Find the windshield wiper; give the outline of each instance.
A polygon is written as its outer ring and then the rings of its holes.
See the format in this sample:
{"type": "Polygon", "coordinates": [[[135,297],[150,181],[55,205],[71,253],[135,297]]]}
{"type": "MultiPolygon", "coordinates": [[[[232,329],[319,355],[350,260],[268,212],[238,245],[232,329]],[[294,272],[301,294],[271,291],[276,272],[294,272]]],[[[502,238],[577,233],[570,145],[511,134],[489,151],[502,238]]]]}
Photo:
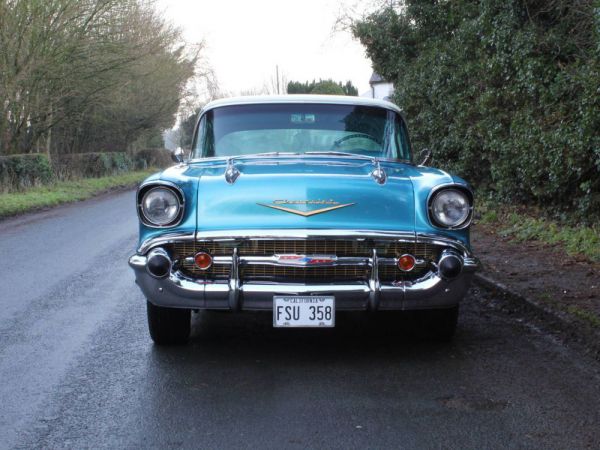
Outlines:
{"type": "MultiPolygon", "coordinates": [[[[370,160],[374,163],[383,159],[386,160],[389,158],[381,157],[375,157],[348,152],[334,151],[312,151],[310,152],[306,152],[303,154],[316,155],[324,155],[337,156],[352,157],[358,159],[370,160]]],[[[402,162],[411,163],[411,161],[407,159],[398,159],[390,158],[391,160],[396,161],[402,162]]]]}
{"type": "Polygon", "coordinates": [[[370,174],[378,184],[385,184],[387,178],[387,174],[383,169],[380,164],[380,158],[346,152],[332,151],[320,151],[312,152],[307,152],[304,154],[317,155],[325,155],[336,156],[351,157],[357,159],[367,160],[371,162],[375,167],[370,174]]]}
{"type": "Polygon", "coordinates": [[[346,152],[330,151],[313,151],[309,152],[300,153],[288,152],[273,152],[231,156],[227,158],[227,163],[224,175],[226,180],[230,184],[234,184],[241,172],[235,166],[234,160],[246,157],[260,157],[283,156],[289,156],[287,155],[298,156],[306,155],[313,156],[317,156],[321,155],[326,156],[339,156],[357,159],[366,160],[375,166],[373,170],[370,174],[378,184],[384,184],[387,180],[387,175],[381,166],[379,158],[346,152]]]}
{"type": "Polygon", "coordinates": [[[301,155],[301,153],[295,152],[265,152],[263,153],[244,154],[227,157],[225,158],[230,159],[240,159],[248,157],[263,157],[282,156],[286,156],[290,155],[295,156],[301,155]]]}
{"type": "Polygon", "coordinates": [[[263,157],[282,156],[291,155],[295,156],[300,154],[299,153],[287,152],[264,152],[266,153],[261,153],[238,155],[226,157],[226,169],[224,173],[225,179],[229,184],[234,184],[237,179],[240,175],[240,172],[235,165],[235,160],[239,159],[257,157],[261,158],[263,157]]]}
{"type": "Polygon", "coordinates": [[[348,152],[334,151],[310,151],[303,154],[312,155],[339,156],[350,157],[367,160],[374,162],[378,160],[378,158],[365,155],[357,154],[348,152]]]}

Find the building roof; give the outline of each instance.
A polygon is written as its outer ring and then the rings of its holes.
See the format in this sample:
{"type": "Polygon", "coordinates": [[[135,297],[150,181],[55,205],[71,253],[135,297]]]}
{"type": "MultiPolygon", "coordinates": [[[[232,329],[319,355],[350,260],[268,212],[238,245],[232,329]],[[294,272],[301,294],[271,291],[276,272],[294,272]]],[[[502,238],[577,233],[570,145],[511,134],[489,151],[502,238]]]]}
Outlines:
{"type": "Polygon", "coordinates": [[[387,81],[380,76],[377,72],[373,72],[370,78],[369,83],[370,84],[384,83],[388,83],[388,81],[387,81]]]}
{"type": "Polygon", "coordinates": [[[202,112],[218,107],[249,104],[271,104],[282,103],[331,104],[355,105],[366,106],[377,106],[393,110],[402,113],[399,107],[390,102],[382,100],[362,97],[350,96],[317,95],[293,94],[291,95],[278,95],[252,96],[232,97],[215,100],[209,103],[204,107],[202,112]]]}

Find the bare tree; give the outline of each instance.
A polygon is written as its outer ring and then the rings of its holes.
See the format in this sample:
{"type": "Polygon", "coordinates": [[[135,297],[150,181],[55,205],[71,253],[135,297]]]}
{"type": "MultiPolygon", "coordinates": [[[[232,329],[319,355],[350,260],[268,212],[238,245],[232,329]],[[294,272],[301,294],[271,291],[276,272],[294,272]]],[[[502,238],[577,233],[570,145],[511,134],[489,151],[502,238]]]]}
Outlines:
{"type": "Polygon", "coordinates": [[[83,148],[117,145],[123,147],[153,129],[167,128],[173,121],[181,101],[188,93],[189,80],[200,71],[197,65],[203,47],[185,45],[179,30],[168,24],[158,15],[152,4],[141,0],[0,0],[0,99],[0,153],[39,151],[71,151],[83,148]]]}

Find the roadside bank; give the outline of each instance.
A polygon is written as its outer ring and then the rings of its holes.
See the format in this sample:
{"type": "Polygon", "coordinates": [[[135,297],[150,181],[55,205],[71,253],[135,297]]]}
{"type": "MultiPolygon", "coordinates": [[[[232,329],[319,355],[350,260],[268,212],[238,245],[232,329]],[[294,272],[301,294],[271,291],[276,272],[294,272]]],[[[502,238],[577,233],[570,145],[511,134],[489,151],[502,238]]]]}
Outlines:
{"type": "Polygon", "coordinates": [[[600,359],[600,263],[588,259],[579,255],[569,255],[562,245],[549,245],[539,241],[518,241],[502,233],[492,224],[475,224],[472,233],[472,244],[476,255],[481,259],[482,267],[476,278],[476,283],[486,289],[495,291],[504,302],[494,306],[512,312],[536,316],[544,321],[551,332],[556,332],[564,340],[578,342],[597,359],[600,359]]]}
{"type": "Polygon", "coordinates": [[[0,219],[67,203],[84,200],[114,190],[129,188],[133,187],[159,169],[147,169],[110,176],[56,182],[45,186],[34,187],[21,192],[6,193],[0,194],[0,219]]]}

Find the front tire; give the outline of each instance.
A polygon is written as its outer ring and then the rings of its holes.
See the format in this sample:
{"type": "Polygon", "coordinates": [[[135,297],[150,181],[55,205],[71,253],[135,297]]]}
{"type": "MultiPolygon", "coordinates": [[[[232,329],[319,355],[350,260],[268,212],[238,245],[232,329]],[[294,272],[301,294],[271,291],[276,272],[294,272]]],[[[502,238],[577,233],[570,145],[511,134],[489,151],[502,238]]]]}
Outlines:
{"type": "Polygon", "coordinates": [[[183,344],[187,342],[189,338],[191,326],[191,310],[162,307],[154,305],[147,300],[147,312],[149,331],[151,338],[158,345],[164,345],[183,344]]]}

